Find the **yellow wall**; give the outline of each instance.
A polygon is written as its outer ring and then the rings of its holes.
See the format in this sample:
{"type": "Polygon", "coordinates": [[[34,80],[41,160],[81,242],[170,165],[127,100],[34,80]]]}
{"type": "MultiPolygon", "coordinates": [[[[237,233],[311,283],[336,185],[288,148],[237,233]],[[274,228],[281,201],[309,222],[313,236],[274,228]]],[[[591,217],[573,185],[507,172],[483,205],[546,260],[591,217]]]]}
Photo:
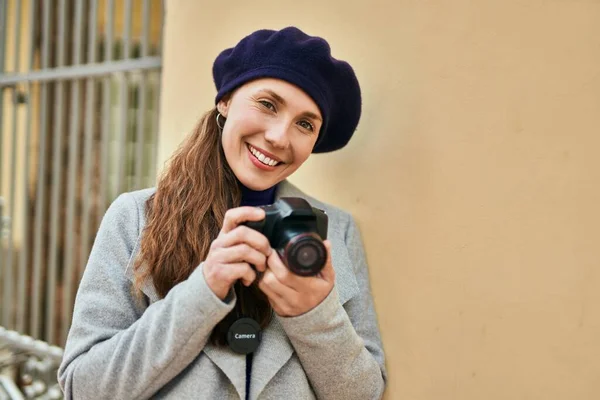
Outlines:
{"type": "Polygon", "coordinates": [[[359,221],[366,243],[375,299],[385,346],[390,377],[386,399],[504,399],[600,399],[600,257],[597,250],[600,239],[600,134],[600,3],[591,1],[387,1],[310,0],[290,2],[255,1],[209,2],[170,0],[167,4],[159,162],[161,166],[202,113],[211,106],[215,92],[211,78],[211,63],[220,50],[236,43],[245,34],[262,27],[279,28],[292,24],[329,39],[336,57],[352,61],[364,92],[364,114],[358,130],[349,147],[329,155],[314,156],[291,179],[311,194],[350,210],[359,221]]]}

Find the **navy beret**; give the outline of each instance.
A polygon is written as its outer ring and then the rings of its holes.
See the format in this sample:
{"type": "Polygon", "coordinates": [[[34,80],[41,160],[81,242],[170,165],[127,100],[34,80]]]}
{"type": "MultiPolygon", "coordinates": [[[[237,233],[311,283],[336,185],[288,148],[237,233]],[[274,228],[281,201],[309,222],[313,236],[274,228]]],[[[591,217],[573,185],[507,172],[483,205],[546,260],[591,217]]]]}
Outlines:
{"type": "Polygon", "coordinates": [[[213,64],[213,77],[218,92],[215,101],[215,105],[226,95],[245,83],[260,78],[277,78],[296,85],[311,97],[319,108],[323,117],[323,125],[312,153],[323,153],[338,150],[347,144],[355,131],[361,115],[361,93],[358,81],[352,67],[346,62],[332,58],[329,44],[322,38],[308,35],[295,27],[288,27],[278,31],[270,30],[259,30],[243,38],[235,47],[227,49],[220,53],[213,64]]]}

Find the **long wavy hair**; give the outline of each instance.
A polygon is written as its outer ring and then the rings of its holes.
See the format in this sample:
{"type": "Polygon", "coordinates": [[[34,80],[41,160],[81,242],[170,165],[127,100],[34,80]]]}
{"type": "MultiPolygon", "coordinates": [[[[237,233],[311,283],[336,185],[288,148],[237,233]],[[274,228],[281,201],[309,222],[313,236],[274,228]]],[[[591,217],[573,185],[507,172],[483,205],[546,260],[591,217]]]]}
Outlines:
{"type": "MultiPolygon", "coordinates": [[[[193,131],[183,142],[171,158],[158,180],[156,191],[146,202],[146,214],[147,222],[142,233],[139,253],[134,266],[135,275],[134,290],[139,294],[146,279],[151,278],[158,295],[163,299],[176,284],[186,280],[207,256],[212,241],[218,236],[227,210],[239,206],[241,201],[241,192],[237,178],[226,161],[221,142],[221,131],[216,122],[217,110],[215,107],[201,118],[193,131]]],[[[227,317],[218,323],[211,335],[211,342],[222,345],[226,344],[226,334],[232,322],[241,315],[254,318],[264,329],[272,319],[272,310],[266,296],[258,288],[256,283],[247,288],[239,282],[234,285],[237,298],[236,306],[227,317]]]]}

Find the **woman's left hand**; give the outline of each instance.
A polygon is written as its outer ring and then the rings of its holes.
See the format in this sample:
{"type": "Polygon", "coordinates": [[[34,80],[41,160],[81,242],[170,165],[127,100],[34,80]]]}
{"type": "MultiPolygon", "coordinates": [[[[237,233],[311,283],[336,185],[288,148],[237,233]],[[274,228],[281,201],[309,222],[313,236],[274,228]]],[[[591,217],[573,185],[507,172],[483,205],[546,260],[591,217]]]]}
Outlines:
{"type": "Polygon", "coordinates": [[[320,304],[329,294],[333,288],[335,280],[335,272],[331,262],[331,243],[325,239],[324,244],[327,251],[327,260],[325,266],[318,275],[311,277],[305,277],[294,274],[284,264],[276,251],[272,251],[267,260],[267,269],[259,282],[258,286],[268,297],[271,305],[278,315],[284,317],[292,317],[301,315],[311,310],[320,304]]]}

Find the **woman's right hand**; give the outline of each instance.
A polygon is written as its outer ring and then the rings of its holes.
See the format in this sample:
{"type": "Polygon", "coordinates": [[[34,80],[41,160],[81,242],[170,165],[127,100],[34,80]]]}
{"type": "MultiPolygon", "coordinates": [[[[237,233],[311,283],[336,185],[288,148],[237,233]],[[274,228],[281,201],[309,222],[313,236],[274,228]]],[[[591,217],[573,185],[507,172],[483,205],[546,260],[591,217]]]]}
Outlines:
{"type": "Polygon", "coordinates": [[[249,286],[256,278],[256,273],[251,264],[255,266],[258,271],[264,272],[266,268],[266,261],[272,250],[269,241],[263,234],[248,227],[238,225],[247,221],[259,221],[265,218],[265,212],[262,208],[245,206],[231,209],[226,212],[222,228],[217,238],[212,242],[206,259],[203,264],[203,271],[207,284],[211,289],[221,300],[225,299],[231,287],[237,280],[241,280],[245,286],[249,286]]]}

